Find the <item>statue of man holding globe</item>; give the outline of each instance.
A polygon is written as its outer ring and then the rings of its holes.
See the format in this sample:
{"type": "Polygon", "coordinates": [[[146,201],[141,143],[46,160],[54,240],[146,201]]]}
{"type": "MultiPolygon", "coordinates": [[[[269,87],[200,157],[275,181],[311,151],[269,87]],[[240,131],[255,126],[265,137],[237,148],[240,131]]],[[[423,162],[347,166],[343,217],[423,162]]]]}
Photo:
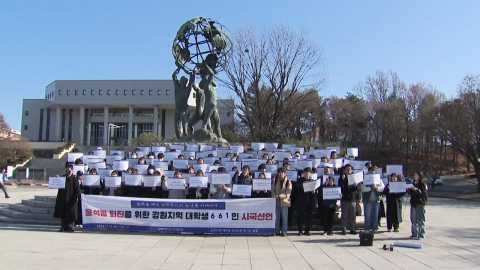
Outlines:
{"type": "MultiPolygon", "coordinates": [[[[197,17],[190,20],[180,27],[173,44],[172,52],[178,67],[177,72],[181,69],[191,76],[189,83],[193,88],[196,93],[196,109],[194,114],[188,124],[188,135],[191,140],[198,141],[213,142],[211,141],[225,142],[221,135],[220,120],[217,107],[216,92],[217,85],[214,80],[215,75],[221,70],[226,60],[226,56],[231,50],[231,44],[222,25],[213,20],[201,17],[197,17]],[[203,124],[201,129],[194,131],[192,127],[200,121],[201,119],[203,124]],[[199,75],[201,79],[198,85],[193,83],[195,75],[199,75]]],[[[184,106],[177,104],[177,111],[181,110],[184,106]]],[[[189,95],[191,88],[187,90],[189,95]]]]}

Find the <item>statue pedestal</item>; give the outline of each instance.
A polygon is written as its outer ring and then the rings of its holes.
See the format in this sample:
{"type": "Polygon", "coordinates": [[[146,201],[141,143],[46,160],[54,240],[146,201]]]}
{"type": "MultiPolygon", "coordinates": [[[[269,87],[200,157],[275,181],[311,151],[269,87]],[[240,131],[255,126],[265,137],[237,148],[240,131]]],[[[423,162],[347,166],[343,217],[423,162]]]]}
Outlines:
{"type": "Polygon", "coordinates": [[[190,138],[191,142],[202,143],[228,143],[225,139],[221,138],[218,138],[212,131],[204,129],[198,129],[200,130],[195,130],[193,134],[190,138]]]}

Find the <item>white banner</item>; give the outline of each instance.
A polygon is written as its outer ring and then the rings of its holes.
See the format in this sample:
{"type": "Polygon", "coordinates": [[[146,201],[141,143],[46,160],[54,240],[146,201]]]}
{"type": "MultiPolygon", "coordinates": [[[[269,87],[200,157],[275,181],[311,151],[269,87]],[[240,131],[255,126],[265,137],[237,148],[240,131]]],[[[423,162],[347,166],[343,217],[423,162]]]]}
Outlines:
{"type": "Polygon", "coordinates": [[[169,200],[134,198],[106,196],[82,196],[82,207],[83,227],[87,230],[108,230],[141,231],[168,233],[199,233],[222,234],[273,234],[275,230],[275,198],[267,198],[236,200],[169,200]]]}

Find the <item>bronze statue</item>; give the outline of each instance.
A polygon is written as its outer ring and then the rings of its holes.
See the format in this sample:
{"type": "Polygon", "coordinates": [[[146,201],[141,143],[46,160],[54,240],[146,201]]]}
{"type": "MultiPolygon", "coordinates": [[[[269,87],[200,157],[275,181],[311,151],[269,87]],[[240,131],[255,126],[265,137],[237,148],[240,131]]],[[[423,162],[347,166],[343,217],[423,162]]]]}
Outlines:
{"type": "Polygon", "coordinates": [[[177,68],[172,75],[173,80],[175,88],[175,106],[176,104],[175,113],[175,133],[178,139],[188,136],[188,124],[189,112],[188,99],[190,95],[192,86],[194,82],[195,74],[191,71],[189,81],[186,80],[188,79],[184,76],[182,76],[179,81],[177,77],[179,72],[182,67],[180,63],[176,62],[177,68]]]}

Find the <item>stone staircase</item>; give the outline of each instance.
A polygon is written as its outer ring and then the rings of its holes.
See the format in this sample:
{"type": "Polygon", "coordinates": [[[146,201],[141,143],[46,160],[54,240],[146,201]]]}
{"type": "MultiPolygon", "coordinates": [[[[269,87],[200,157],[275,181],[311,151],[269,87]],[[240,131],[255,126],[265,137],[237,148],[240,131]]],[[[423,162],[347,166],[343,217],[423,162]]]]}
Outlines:
{"type": "Polygon", "coordinates": [[[22,200],[22,202],[17,204],[9,204],[8,207],[0,208],[0,223],[30,224],[33,225],[59,225],[60,220],[52,218],[53,217],[56,196],[35,196],[35,199],[22,200]]]}
{"type": "Polygon", "coordinates": [[[67,160],[67,155],[64,156],[64,157],[58,160],[54,159],[46,158],[34,158],[23,167],[27,167],[31,169],[47,169],[47,177],[49,176],[62,175],[65,173],[65,164],[67,160]]]}

